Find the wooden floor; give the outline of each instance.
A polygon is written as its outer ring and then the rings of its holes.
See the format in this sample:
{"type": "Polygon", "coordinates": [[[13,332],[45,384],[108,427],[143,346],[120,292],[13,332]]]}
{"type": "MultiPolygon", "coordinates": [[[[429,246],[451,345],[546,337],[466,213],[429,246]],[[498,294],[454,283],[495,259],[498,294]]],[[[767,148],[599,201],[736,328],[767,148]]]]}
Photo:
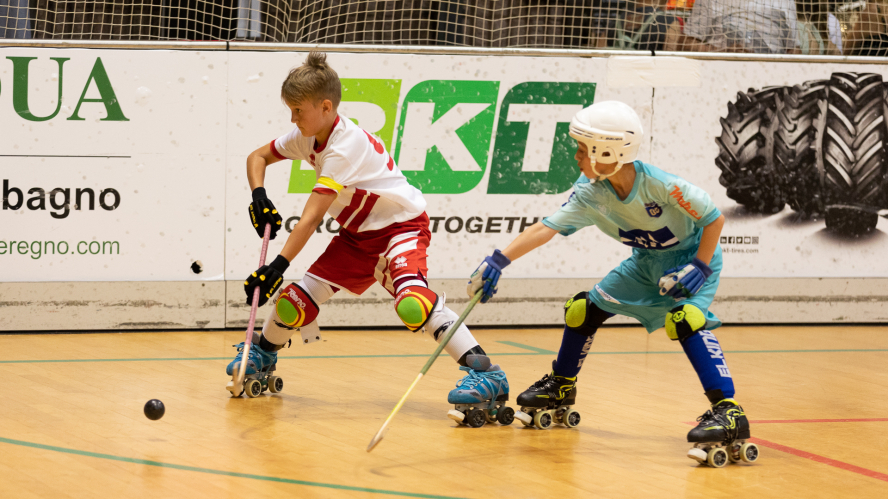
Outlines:
{"type": "MultiPolygon", "coordinates": [[[[429,337],[401,331],[329,331],[322,342],[282,350],[278,371],[285,381],[284,393],[252,399],[230,399],[224,369],[242,332],[136,333],[0,336],[0,498],[238,498],[309,497],[328,498],[399,497],[543,498],[610,497],[886,498],[888,489],[888,327],[724,327],[717,331],[762,454],[758,463],[710,470],[685,457],[689,424],[708,407],[698,380],[679,346],[660,332],[648,336],[639,328],[601,330],[580,379],[578,406],[583,418],[579,428],[527,429],[516,421],[512,426],[459,427],[447,417],[446,395],[461,374],[448,357],[440,358],[397,416],[385,440],[370,454],[364,451],[370,439],[435,347],[429,337]],[[166,404],[164,419],[152,422],[142,415],[142,405],[153,397],[166,404]]],[[[561,339],[556,329],[475,331],[483,346],[508,374],[514,397],[548,370],[561,339]]]]}

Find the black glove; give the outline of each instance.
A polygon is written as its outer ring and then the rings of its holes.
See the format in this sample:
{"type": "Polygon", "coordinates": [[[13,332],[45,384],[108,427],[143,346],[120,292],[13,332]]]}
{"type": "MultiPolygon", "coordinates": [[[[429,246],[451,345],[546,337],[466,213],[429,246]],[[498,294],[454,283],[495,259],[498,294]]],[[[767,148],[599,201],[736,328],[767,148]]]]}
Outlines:
{"type": "Polygon", "coordinates": [[[253,202],[249,205],[249,211],[251,222],[260,238],[264,237],[265,225],[270,223],[271,227],[270,240],[275,239],[277,231],[280,230],[282,223],[282,218],[272,203],[267,197],[264,187],[258,187],[252,191],[253,202]]]}
{"type": "Polygon", "coordinates": [[[283,281],[283,274],[289,266],[287,259],[279,254],[271,264],[262,266],[256,271],[247,277],[244,286],[247,297],[246,301],[248,305],[252,305],[253,294],[256,287],[260,288],[259,301],[258,306],[262,306],[271,298],[281,285],[283,281]]]}

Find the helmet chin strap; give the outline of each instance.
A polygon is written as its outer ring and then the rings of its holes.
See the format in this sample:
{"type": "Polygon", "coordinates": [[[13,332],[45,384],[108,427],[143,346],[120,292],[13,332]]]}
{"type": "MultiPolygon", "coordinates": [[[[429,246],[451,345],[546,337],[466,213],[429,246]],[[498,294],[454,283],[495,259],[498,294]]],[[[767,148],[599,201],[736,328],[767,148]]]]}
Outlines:
{"type": "Polygon", "coordinates": [[[616,167],[614,169],[611,173],[605,175],[598,172],[595,166],[597,162],[592,162],[591,167],[592,171],[597,175],[598,180],[602,180],[610,177],[616,174],[620,170],[623,165],[622,163],[616,163],[616,167]]]}

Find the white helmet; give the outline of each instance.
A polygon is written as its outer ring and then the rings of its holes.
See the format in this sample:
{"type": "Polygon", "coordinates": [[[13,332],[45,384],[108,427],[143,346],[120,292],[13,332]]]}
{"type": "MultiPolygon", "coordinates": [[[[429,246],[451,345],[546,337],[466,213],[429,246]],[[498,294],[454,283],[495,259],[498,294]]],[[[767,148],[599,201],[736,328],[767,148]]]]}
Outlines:
{"type": "Polygon", "coordinates": [[[643,129],[637,113],[627,104],[617,101],[604,101],[592,105],[579,111],[571,121],[568,135],[587,146],[589,156],[592,161],[592,170],[602,178],[612,176],[625,164],[636,160],[643,135],[643,129]],[[595,168],[596,161],[603,164],[618,163],[613,172],[607,175],[600,175],[595,168]]]}

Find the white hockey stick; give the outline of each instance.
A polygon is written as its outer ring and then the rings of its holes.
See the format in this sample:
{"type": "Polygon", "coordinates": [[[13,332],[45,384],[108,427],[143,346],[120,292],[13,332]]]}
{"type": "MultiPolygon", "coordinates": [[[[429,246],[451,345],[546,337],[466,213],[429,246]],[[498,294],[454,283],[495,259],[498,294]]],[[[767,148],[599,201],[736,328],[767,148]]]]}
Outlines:
{"type": "Polygon", "coordinates": [[[481,289],[473,297],[460,317],[452,324],[447,332],[432,355],[428,360],[405,394],[401,398],[371,441],[366,450],[369,453],[384,438],[384,434],[389,424],[400,409],[409,395],[420,380],[428,371],[457,330],[480,299],[483,293],[483,289],[481,289]]]}

